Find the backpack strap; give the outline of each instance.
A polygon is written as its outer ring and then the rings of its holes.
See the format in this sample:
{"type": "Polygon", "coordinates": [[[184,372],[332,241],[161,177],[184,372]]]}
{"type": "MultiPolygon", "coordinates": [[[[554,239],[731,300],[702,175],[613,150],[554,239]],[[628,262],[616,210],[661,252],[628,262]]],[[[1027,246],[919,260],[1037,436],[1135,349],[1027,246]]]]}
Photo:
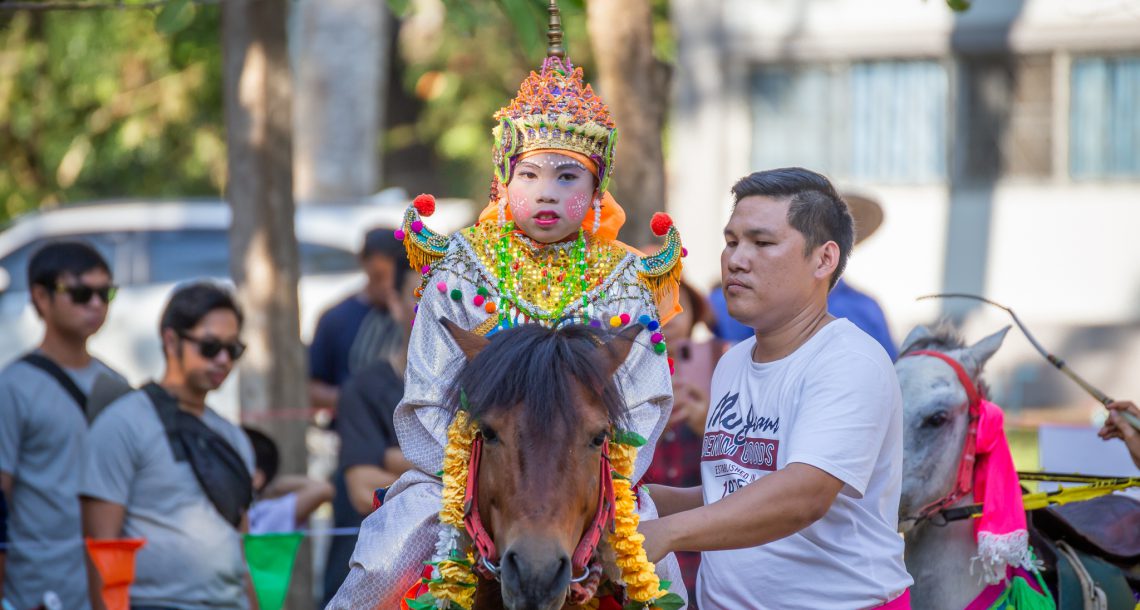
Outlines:
{"type": "Polygon", "coordinates": [[[152,380],[141,388],[146,395],[155,409],[168,439],[168,444],[173,454],[175,461],[180,462],[186,461],[186,457],[184,447],[177,434],[177,414],[178,410],[177,399],[152,380]]]}
{"type": "Polygon", "coordinates": [[[70,396],[82,412],[86,415],[87,397],[74,381],[59,365],[49,358],[41,354],[35,353],[29,353],[23,356],[20,360],[39,369],[53,378],[70,396]]]}
{"type": "Polygon", "coordinates": [[[252,478],[241,455],[223,436],[208,426],[200,417],[179,409],[176,398],[156,383],[152,382],[142,388],[158,413],[175,459],[189,464],[203,492],[219,513],[236,528],[240,527],[243,515],[252,502],[252,478]]]}

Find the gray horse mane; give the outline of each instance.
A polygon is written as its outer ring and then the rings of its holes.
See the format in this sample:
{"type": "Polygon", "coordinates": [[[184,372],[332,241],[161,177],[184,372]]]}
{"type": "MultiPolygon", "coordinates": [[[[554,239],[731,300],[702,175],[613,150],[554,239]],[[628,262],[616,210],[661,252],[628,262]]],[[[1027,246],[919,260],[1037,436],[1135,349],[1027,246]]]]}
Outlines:
{"type": "Polygon", "coordinates": [[[930,330],[930,334],[921,338],[906,346],[900,358],[915,351],[926,350],[945,352],[965,348],[966,344],[962,335],[950,322],[942,321],[930,330]]]}
{"type": "MultiPolygon", "coordinates": [[[[962,349],[968,347],[960,331],[947,321],[941,321],[934,328],[930,329],[930,334],[916,340],[911,344],[907,345],[904,351],[898,356],[901,358],[916,351],[927,350],[940,352],[944,353],[962,349]]],[[[989,387],[983,380],[980,373],[974,380],[983,396],[988,395],[989,387]]]]}

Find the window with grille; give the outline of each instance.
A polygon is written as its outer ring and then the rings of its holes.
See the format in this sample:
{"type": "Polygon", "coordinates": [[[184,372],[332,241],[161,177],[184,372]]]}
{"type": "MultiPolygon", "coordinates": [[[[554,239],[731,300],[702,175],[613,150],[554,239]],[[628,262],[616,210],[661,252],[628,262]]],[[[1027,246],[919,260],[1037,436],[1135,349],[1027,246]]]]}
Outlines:
{"type": "Polygon", "coordinates": [[[859,62],[851,65],[762,67],[754,73],[752,92],[753,140],[753,167],[764,168],[799,165],[824,172],[834,177],[893,183],[927,183],[945,180],[947,169],[948,74],[943,64],[932,60],[859,62]]]}
{"type": "Polygon", "coordinates": [[[1069,170],[1073,179],[1140,178],[1140,56],[1119,56],[1115,57],[1086,57],[1073,60],[1070,77],[1069,150],[1069,170]]]}

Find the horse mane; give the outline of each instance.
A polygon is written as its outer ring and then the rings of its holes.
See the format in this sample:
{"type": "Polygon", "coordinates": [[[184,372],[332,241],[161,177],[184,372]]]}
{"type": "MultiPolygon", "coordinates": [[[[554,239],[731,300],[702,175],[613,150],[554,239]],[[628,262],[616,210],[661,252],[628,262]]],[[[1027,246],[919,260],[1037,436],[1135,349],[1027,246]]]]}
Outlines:
{"type": "Polygon", "coordinates": [[[603,360],[598,358],[597,348],[608,338],[605,332],[579,324],[550,329],[534,323],[499,331],[491,336],[489,344],[472,360],[463,364],[447,394],[453,412],[461,407],[461,395],[465,395],[470,416],[476,421],[495,409],[520,405],[527,428],[535,432],[535,441],[542,442],[573,430],[578,423],[575,401],[580,400],[578,388],[591,393],[602,405],[611,423],[626,428],[628,416],[619,388],[603,360]]]}
{"type": "MultiPolygon", "coordinates": [[[[925,350],[935,351],[944,353],[968,347],[961,333],[950,323],[946,321],[941,321],[930,331],[930,335],[917,340],[906,348],[899,356],[900,359],[914,352],[925,350]]],[[[973,381],[984,396],[989,394],[989,386],[982,378],[982,374],[980,370],[973,381]]]]}
{"type": "Polygon", "coordinates": [[[948,322],[942,321],[930,331],[930,335],[917,340],[912,344],[907,346],[899,357],[905,356],[915,351],[928,350],[946,352],[966,348],[966,343],[960,332],[948,322]]]}

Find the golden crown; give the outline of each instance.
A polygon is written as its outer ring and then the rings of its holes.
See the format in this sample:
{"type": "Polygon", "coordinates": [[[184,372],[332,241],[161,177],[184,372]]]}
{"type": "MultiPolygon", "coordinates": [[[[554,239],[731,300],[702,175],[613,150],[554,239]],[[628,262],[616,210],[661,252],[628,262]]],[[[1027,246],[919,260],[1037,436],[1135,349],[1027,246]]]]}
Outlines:
{"type": "Polygon", "coordinates": [[[605,192],[612,170],[613,154],[617,133],[610,111],[589,85],[585,83],[582,68],[573,66],[563,55],[557,9],[552,1],[551,10],[549,57],[545,59],[539,72],[532,71],[520,86],[517,96],[506,106],[493,115],[500,122],[493,130],[494,141],[493,158],[497,179],[504,184],[510,179],[512,161],[520,154],[539,149],[557,149],[573,151],[587,156],[598,164],[599,192],[605,192]]]}

